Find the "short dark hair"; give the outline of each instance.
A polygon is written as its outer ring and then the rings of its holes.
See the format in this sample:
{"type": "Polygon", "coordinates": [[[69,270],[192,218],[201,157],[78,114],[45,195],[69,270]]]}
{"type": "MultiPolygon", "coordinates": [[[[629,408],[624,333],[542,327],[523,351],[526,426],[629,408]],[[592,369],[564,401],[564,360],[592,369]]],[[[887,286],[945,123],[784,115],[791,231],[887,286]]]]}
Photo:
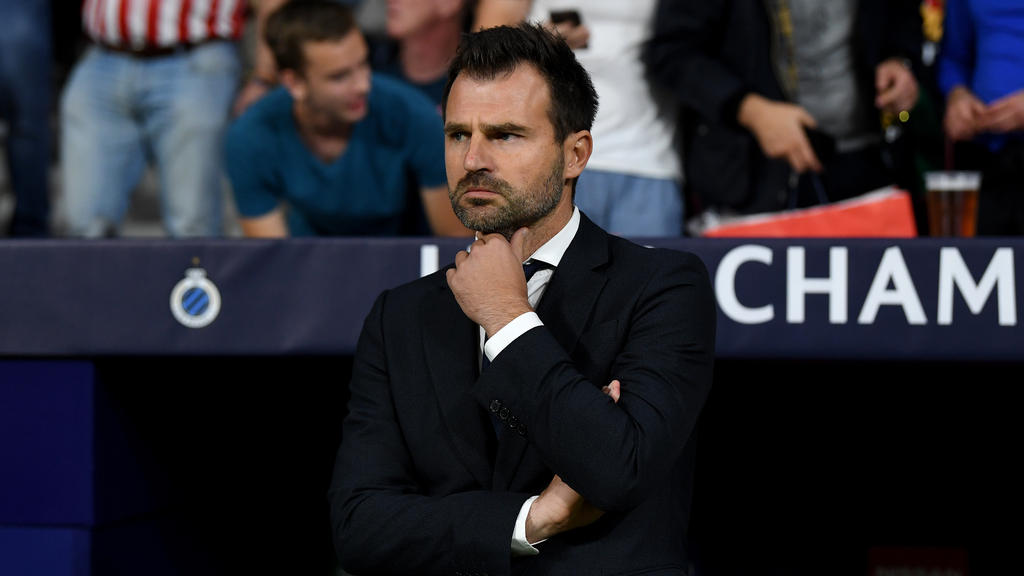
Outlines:
{"type": "Polygon", "coordinates": [[[511,73],[521,64],[532,64],[545,79],[550,93],[551,103],[548,114],[554,128],[556,140],[560,142],[573,132],[591,129],[597,109],[597,95],[589,75],[576,59],[572,50],[561,37],[537,24],[523,23],[515,27],[501,26],[464,35],[457,52],[449,66],[448,77],[442,100],[442,115],[446,116],[447,101],[454,81],[462,73],[471,78],[488,80],[511,73]]]}
{"type": "Polygon", "coordinates": [[[290,69],[300,72],[304,70],[305,61],[303,47],[306,42],[332,41],[342,39],[357,27],[351,8],[332,0],[292,0],[274,11],[267,20],[264,31],[264,37],[272,53],[279,70],[290,69]]]}

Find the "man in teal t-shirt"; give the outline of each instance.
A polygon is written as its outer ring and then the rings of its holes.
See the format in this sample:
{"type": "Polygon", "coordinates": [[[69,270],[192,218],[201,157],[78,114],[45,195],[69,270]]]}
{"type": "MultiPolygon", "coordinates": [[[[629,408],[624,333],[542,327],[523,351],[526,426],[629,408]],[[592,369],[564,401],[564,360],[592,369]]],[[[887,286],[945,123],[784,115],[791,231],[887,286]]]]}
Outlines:
{"type": "Polygon", "coordinates": [[[441,118],[430,101],[413,89],[391,79],[372,75],[367,63],[367,45],[348,7],[330,1],[286,4],[267,20],[266,37],[278,66],[282,86],[255,103],[228,130],[225,160],[245,236],[270,237],[321,235],[392,235],[418,231],[409,227],[419,214],[425,215],[430,232],[440,235],[470,235],[453,214],[447,193],[441,118]],[[418,190],[419,206],[410,190],[413,185],[418,190]]]}

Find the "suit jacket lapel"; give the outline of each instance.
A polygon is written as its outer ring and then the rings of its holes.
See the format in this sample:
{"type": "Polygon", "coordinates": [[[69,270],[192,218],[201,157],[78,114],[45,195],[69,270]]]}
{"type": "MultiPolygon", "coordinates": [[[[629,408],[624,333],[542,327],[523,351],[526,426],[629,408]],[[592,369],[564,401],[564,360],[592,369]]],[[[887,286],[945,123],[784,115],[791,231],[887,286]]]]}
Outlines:
{"type": "Polygon", "coordinates": [[[572,353],[591,315],[592,310],[607,280],[603,270],[608,261],[608,245],[606,233],[581,214],[581,223],[576,235],[566,251],[547,288],[537,310],[539,316],[567,353],[572,353]]]}
{"type": "Polygon", "coordinates": [[[465,316],[455,300],[442,273],[434,297],[423,312],[428,336],[423,341],[429,375],[434,386],[445,424],[461,460],[483,487],[490,487],[491,471],[488,442],[493,434],[488,416],[479,406],[469,392],[478,377],[477,356],[475,350],[478,345],[478,326],[465,316]]]}
{"type": "MultiPolygon", "coordinates": [[[[608,249],[607,234],[581,213],[580,227],[558,266],[537,308],[538,315],[567,353],[572,353],[607,280],[601,269],[608,263],[608,249]]],[[[507,490],[519,475],[519,466],[528,445],[526,439],[507,429],[500,439],[495,462],[493,485],[495,490],[507,490]]]]}

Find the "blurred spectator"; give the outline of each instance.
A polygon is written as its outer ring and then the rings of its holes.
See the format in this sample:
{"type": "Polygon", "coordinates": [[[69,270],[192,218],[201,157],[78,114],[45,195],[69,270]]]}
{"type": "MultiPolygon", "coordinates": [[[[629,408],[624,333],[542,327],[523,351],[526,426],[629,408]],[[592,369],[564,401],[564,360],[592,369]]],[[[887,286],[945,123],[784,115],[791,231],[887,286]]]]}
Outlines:
{"type": "Polygon", "coordinates": [[[51,7],[49,0],[1,0],[0,5],[0,21],[4,26],[4,32],[0,36],[0,120],[7,123],[5,143],[7,164],[15,197],[15,207],[8,231],[11,236],[22,237],[45,236],[49,234],[49,194],[48,175],[51,156],[50,152],[51,132],[49,121],[51,109],[52,71],[51,7]]]}
{"type": "Polygon", "coordinates": [[[220,236],[223,181],[221,154],[231,103],[238,87],[240,63],[236,41],[242,32],[247,6],[244,0],[222,0],[215,2],[85,0],[81,12],[85,30],[93,43],[73,69],[61,102],[61,153],[69,235],[91,237],[118,235],[133,192],[149,160],[154,164],[159,180],[163,223],[170,237],[220,236]]]}
{"type": "MultiPolygon", "coordinates": [[[[246,80],[236,98],[233,110],[233,116],[239,116],[250,105],[264,95],[278,84],[276,66],[271,52],[264,40],[264,32],[267,16],[289,0],[248,0],[255,13],[252,34],[253,39],[251,52],[253,56],[252,61],[248,63],[249,67],[246,80]]],[[[354,7],[361,5],[361,0],[335,0],[341,3],[354,7]]]]}
{"type": "Polygon", "coordinates": [[[477,27],[517,22],[525,16],[532,21],[542,22],[557,29],[575,51],[578,59],[591,75],[601,103],[591,132],[599,142],[577,184],[575,203],[593,221],[614,234],[637,237],[676,236],[683,233],[684,204],[681,189],[682,169],[675,136],[677,119],[676,108],[668,93],[654,88],[647,80],[641,58],[642,46],[651,38],[655,0],[624,2],[617,0],[481,0],[477,18],[477,27]],[[552,15],[573,10],[580,22],[568,19],[552,22],[552,15]]]}
{"type": "Polygon", "coordinates": [[[470,0],[390,0],[387,4],[386,38],[370,38],[371,66],[374,70],[402,80],[418,88],[439,107],[447,78],[447,65],[454,55],[462,33],[469,29],[470,0]]]}
{"type": "Polygon", "coordinates": [[[282,85],[253,105],[232,125],[227,138],[227,166],[244,234],[256,237],[320,235],[388,235],[423,232],[414,225],[421,206],[432,232],[443,235],[470,235],[453,214],[447,192],[441,119],[433,104],[417,90],[391,78],[371,75],[367,59],[368,48],[349,8],[334,2],[311,0],[286,4],[269,17],[265,36],[274,56],[282,85]],[[418,196],[408,194],[411,174],[416,179],[418,196]]]}
{"type": "Polygon", "coordinates": [[[848,198],[894,183],[894,165],[882,129],[896,117],[907,118],[918,97],[918,87],[911,68],[922,48],[919,0],[849,0],[826,2],[811,0],[775,0],[767,3],[726,0],[660,0],[655,20],[655,37],[646,58],[655,79],[672,89],[689,114],[684,118],[687,185],[704,209],[754,213],[848,198]]]}
{"type": "Polygon", "coordinates": [[[939,82],[946,99],[944,126],[947,137],[953,142],[972,142],[976,144],[961,150],[976,157],[975,163],[983,172],[978,209],[978,235],[1024,235],[1024,58],[1024,4],[1016,0],[946,0],[944,40],[939,54],[939,82]]]}

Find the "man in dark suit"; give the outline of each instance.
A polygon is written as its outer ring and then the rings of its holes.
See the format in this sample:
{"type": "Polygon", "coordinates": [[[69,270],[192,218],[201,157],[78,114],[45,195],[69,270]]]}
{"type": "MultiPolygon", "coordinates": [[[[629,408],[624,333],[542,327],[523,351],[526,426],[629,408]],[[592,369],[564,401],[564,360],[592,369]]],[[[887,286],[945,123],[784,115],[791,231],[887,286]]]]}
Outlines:
{"type": "Polygon", "coordinates": [[[572,206],[573,188],[593,149],[590,128],[598,102],[588,76],[561,39],[535,25],[487,29],[465,38],[450,68],[444,103],[446,166],[452,204],[463,223],[477,232],[477,240],[445,270],[381,294],[367,318],[357,349],[348,411],[330,493],[335,544],[345,570],[360,574],[682,574],[687,570],[686,538],[693,472],[693,429],[711,383],[716,308],[705,267],[693,254],[644,248],[605,233],[572,206]],[[523,271],[540,262],[543,269],[527,278],[523,271]]]}

